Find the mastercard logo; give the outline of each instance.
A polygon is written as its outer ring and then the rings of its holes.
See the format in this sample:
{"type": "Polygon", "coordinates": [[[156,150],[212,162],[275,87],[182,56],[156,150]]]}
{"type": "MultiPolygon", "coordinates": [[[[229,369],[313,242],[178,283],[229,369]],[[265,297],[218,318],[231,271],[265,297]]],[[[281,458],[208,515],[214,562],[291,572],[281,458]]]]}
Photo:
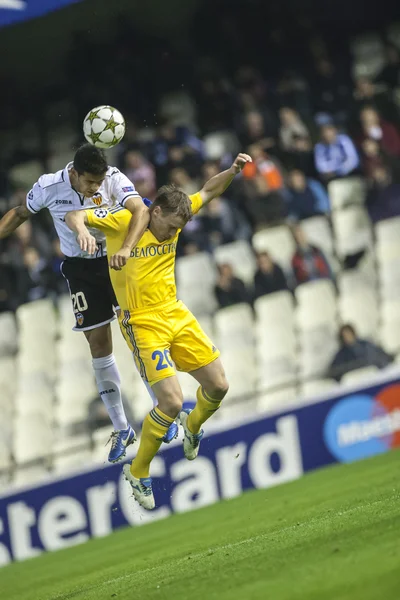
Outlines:
{"type": "Polygon", "coordinates": [[[323,434],[325,443],[332,455],[340,462],[350,462],[385,452],[392,448],[400,447],[400,384],[395,384],[384,388],[374,395],[370,395],[362,393],[345,397],[333,406],[328,414],[324,424],[323,434]]]}

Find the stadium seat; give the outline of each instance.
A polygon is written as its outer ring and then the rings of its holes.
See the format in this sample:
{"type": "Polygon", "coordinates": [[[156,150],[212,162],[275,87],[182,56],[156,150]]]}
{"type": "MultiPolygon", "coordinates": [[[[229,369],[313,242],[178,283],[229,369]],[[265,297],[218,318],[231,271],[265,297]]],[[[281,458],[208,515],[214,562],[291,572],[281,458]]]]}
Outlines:
{"type": "Polygon", "coordinates": [[[387,245],[388,244],[400,244],[400,217],[394,217],[392,218],[383,220],[378,222],[375,226],[375,234],[377,245],[378,247],[387,245]]]}
{"type": "Polygon", "coordinates": [[[397,354],[400,350],[400,299],[390,300],[382,302],[381,307],[381,318],[380,339],[380,343],[387,352],[391,354],[397,354]]]}
{"type": "Polygon", "coordinates": [[[16,469],[13,469],[12,482],[15,485],[24,487],[30,485],[35,485],[43,482],[50,479],[50,471],[45,465],[39,464],[38,465],[26,466],[24,467],[20,466],[16,469]]]}
{"type": "Polygon", "coordinates": [[[233,345],[247,346],[252,344],[254,340],[253,325],[254,322],[252,309],[250,305],[242,303],[231,306],[217,311],[215,315],[214,322],[216,341],[221,350],[229,348],[233,345]]]}
{"type": "Polygon", "coordinates": [[[305,381],[301,384],[299,393],[302,399],[306,400],[311,398],[315,399],[319,396],[324,396],[339,389],[340,387],[336,381],[332,379],[317,379],[309,381],[305,381]]]}
{"type": "Polygon", "coordinates": [[[371,382],[379,372],[378,368],[374,366],[370,366],[352,370],[344,375],[341,380],[341,384],[346,385],[351,385],[359,383],[362,384],[371,382]]]}
{"type": "Polygon", "coordinates": [[[352,324],[355,328],[359,337],[374,340],[378,340],[378,328],[379,316],[377,298],[375,292],[369,292],[365,289],[362,291],[355,291],[349,294],[341,294],[339,301],[339,309],[340,317],[342,322],[352,324]]]}
{"type": "Polygon", "coordinates": [[[302,284],[295,289],[295,295],[298,303],[295,315],[297,326],[302,330],[314,328],[324,323],[330,323],[336,320],[337,307],[336,306],[336,294],[334,285],[331,280],[325,279],[321,279],[302,284]]]}
{"type": "Polygon", "coordinates": [[[279,264],[284,270],[291,271],[291,260],[296,248],[294,239],[290,229],[286,224],[259,231],[253,235],[252,242],[253,246],[257,252],[267,251],[273,260],[279,264]]]}
{"type": "Polygon", "coordinates": [[[196,118],[196,105],[190,95],[183,90],[177,90],[163,95],[159,104],[159,108],[158,113],[168,122],[176,126],[186,126],[192,129],[195,124],[196,118]]]}
{"type": "Polygon", "coordinates": [[[364,249],[372,247],[372,234],[370,221],[366,210],[360,206],[352,206],[345,209],[334,211],[332,215],[332,221],[335,239],[335,246],[336,252],[339,258],[343,258],[356,253],[364,249]]]}
{"type": "Polygon", "coordinates": [[[315,216],[301,221],[301,226],[309,242],[313,245],[321,249],[329,260],[332,258],[334,253],[333,236],[330,224],[328,218],[325,216],[315,216]]]}
{"type": "Polygon", "coordinates": [[[0,340],[0,357],[9,355],[13,354],[17,351],[18,345],[18,335],[15,317],[12,312],[4,312],[0,314],[0,329],[1,333],[0,340]]]}
{"type": "Polygon", "coordinates": [[[53,435],[51,424],[42,414],[29,414],[31,415],[18,417],[15,421],[14,427],[13,454],[17,463],[19,464],[41,458],[50,456],[52,451],[53,435]]]}
{"type": "Polygon", "coordinates": [[[205,135],[203,139],[205,156],[209,160],[218,160],[227,154],[236,154],[239,150],[239,144],[236,135],[231,131],[219,131],[205,135]]]}
{"type": "Polygon", "coordinates": [[[183,394],[184,401],[196,401],[196,394],[199,384],[194,378],[187,373],[179,372],[178,370],[177,374],[178,380],[181,386],[183,394]]]}
{"type": "Polygon", "coordinates": [[[337,327],[335,321],[329,322],[329,321],[313,328],[301,331],[299,335],[299,373],[302,380],[319,377],[323,377],[332,361],[338,348],[337,327]]]}
{"type": "Polygon", "coordinates": [[[262,296],[256,299],[254,303],[254,308],[256,316],[257,326],[262,325],[266,327],[270,325],[274,325],[280,320],[294,324],[294,302],[293,295],[288,291],[282,291],[262,296]]]}
{"type": "Polygon", "coordinates": [[[374,55],[368,56],[356,59],[352,66],[352,73],[354,78],[366,77],[367,78],[372,79],[376,77],[382,69],[384,67],[385,61],[384,57],[382,53],[374,55]]]}
{"type": "Polygon", "coordinates": [[[260,393],[270,390],[278,390],[293,384],[297,381],[297,365],[296,354],[288,349],[285,353],[281,350],[277,350],[276,355],[269,355],[266,353],[262,353],[261,356],[257,353],[258,358],[257,363],[257,388],[260,393]]]}
{"type": "Polygon", "coordinates": [[[15,399],[15,409],[17,414],[21,416],[27,416],[31,414],[42,414],[46,419],[51,419],[53,410],[54,396],[53,382],[44,371],[28,373],[27,375],[19,374],[18,383],[18,390],[15,399]]]}
{"type": "Polygon", "coordinates": [[[396,251],[396,246],[391,245],[386,247],[384,256],[380,255],[379,262],[379,272],[380,294],[383,300],[396,300],[400,294],[400,279],[399,258],[398,260],[399,255],[396,251]]]}
{"type": "Polygon", "coordinates": [[[243,240],[238,240],[238,241],[222,245],[216,248],[214,252],[214,256],[217,264],[227,263],[231,264],[234,270],[235,274],[247,284],[253,284],[255,269],[256,271],[256,263],[253,249],[247,241],[243,240]]]}
{"type": "Polygon", "coordinates": [[[338,179],[333,181],[328,184],[328,192],[331,204],[331,210],[336,211],[347,207],[354,204],[363,204],[365,199],[365,184],[361,178],[357,177],[346,177],[348,178],[338,179]]]}
{"type": "Polygon", "coordinates": [[[17,165],[8,170],[8,176],[11,183],[18,189],[24,188],[28,191],[32,186],[32,182],[36,182],[43,173],[43,166],[40,160],[32,160],[34,161],[24,162],[17,165]]]}
{"type": "Polygon", "coordinates": [[[257,371],[256,370],[256,357],[252,345],[247,348],[233,346],[229,351],[227,348],[223,355],[223,363],[225,371],[229,384],[229,392],[226,400],[227,404],[231,399],[241,399],[246,400],[252,397],[256,390],[257,371]]]}
{"type": "Polygon", "coordinates": [[[352,269],[340,272],[337,278],[337,284],[340,295],[350,295],[353,293],[362,294],[365,289],[367,293],[376,294],[376,281],[367,274],[357,269],[352,269]]]}
{"type": "Polygon", "coordinates": [[[182,300],[195,315],[212,314],[217,306],[214,290],[216,279],[216,269],[211,256],[204,252],[179,258],[176,263],[176,267],[178,298],[182,300]]]}
{"type": "Polygon", "coordinates": [[[16,365],[16,359],[9,355],[8,357],[0,358],[0,386],[1,390],[0,399],[0,408],[2,409],[8,405],[9,410],[13,408],[13,401],[17,390],[18,384],[16,365]]]}
{"type": "Polygon", "coordinates": [[[67,474],[68,471],[81,470],[88,467],[92,461],[91,449],[91,445],[89,436],[85,434],[72,437],[62,437],[57,439],[53,446],[53,472],[56,474],[67,474]]]}
{"type": "Polygon", "coordinates": [[[56,333],[56,313],[55,308],[51,300],[47,299],[37,300],[37,301],[21,305],[17,310],[16,314],[19,330],[23,332],[26,332],[33,336],[38,333],[40,337],[54,337],[56,333]]]}
{"type": "Polygon", "coordinates": [[[297,400],[297,392],[296,387],[292,385],[288,385],[279,390],[263,392],[257,396],[257,409],[261,411],[276,412],[284,412],[287,408],[295,405],[297,400]]]}

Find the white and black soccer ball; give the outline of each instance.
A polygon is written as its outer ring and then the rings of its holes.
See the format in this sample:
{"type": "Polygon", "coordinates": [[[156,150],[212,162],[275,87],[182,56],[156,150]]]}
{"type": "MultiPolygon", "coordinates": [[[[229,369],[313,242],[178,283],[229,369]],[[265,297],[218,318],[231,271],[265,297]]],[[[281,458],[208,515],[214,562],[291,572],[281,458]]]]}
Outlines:
{"type": "Polygon", "coordinates": [[[108,105],[104,105],[93,108],[86,116],[83,123],[83,130],[86,140],[97,147],[102,148],[111,148],[121,141],[125,133],[125,120],[121,113],[113,107],[108,105]]]}

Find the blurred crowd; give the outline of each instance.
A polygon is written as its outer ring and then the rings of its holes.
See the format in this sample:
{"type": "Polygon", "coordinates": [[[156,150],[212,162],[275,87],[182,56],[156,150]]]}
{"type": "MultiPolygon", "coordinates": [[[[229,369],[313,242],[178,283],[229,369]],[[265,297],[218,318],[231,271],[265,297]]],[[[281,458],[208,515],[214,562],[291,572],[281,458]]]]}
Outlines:
{"type": "MultiPolygon", "coordinates": [[[[386,64],[374,78],[353,77],[348,38],[330,40],[311,25],[273,30],[261,40],[256,34],[248,35],[240,13],[231,13],[213,33],[212,18],[207,42],[196,35],[196,28],[202,28],[202,18],[198,18],[191,31],[176,45],[135,35],[123,19],[117,22],[114,36],[98,62],[97,49],[82,33],[75,36],[65,68],[67,84],[48,91],[47,99],[37,98],[42,104],[68,99],[72,129],[76,131],[76,143],[81,142],[81,122],[88,109],[106,99],[123,111],[128,123],[126,136],[117,149],[116,164],[132,179],[141,195],[153,199],[158,186],[171,181],[188,193],[196,192],[207,179],[229,165],[237,151],[248,152],[254,159],[221,198],[215,200],[188,224],[180,238],[179,256],[201,251],[212,252],[219,245],[241,239],[251,240],[254,231],[286,221],[291,225],[296,246],[291,273],[284,273],[266,252],[257,256],[258,267],[251,290],[238,278],[230,264],[220,265],[215,292],[221,308],[243,300],[251,302],[258,296],[284,289],[292,290],[299,284],[321,277],[333,278],[331,266],[321,249],[310,245],[301,227],[302,219],[331,212],[327,183],[353,174],[366,178],[368,192],[366,205],[373,222],[400,214],[400,116],[395,94],[400,86],[400,50],[386,42],[386,64]],[[76,67],[85,56],[85,69],[76,67]]],[[[48,215],[41,214],[19,228],[11,238],[0,242],[0,310],[15,310],[18,304],[67,291],[58,267],[63,259],[48,215]]],[[[1,176],[1,213],[24,201],[26,190],[9,185],[6,168],[1,176]]],[[[40,157],[45,171],[52,151],[45,134],[39,138],[35,157],[14,154],[9,161],[40,157]]],[[[21,106],[8,107],[11,127],[21,106]]]]}

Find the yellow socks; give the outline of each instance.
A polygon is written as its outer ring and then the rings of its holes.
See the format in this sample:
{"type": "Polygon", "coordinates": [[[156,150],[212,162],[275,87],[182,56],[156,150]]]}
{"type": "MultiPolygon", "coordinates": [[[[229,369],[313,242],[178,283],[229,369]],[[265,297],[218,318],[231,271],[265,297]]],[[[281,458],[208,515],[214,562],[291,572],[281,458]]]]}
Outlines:
{"type": "Polygon", "coordinates": [[[166,415],[156,407],[146,416],[143,424],[139,448],[136,456],[133,460],[130,469],[133,476],[137,478],[145,478],[149,477],[150,467],[151,462],[160,447],[163,437],[174,419],[166,415]]]}
{"type": "Polygon", "coordinates": [[[187,425],[191,433],[195,434],[200,432],[201,425],[213,415],[216,410],[220,407],[222,400],[217,400],[210,397],[200,385],[197,391],[197,401],[195,407],[190,413],[187,420],[187,425]]]}

